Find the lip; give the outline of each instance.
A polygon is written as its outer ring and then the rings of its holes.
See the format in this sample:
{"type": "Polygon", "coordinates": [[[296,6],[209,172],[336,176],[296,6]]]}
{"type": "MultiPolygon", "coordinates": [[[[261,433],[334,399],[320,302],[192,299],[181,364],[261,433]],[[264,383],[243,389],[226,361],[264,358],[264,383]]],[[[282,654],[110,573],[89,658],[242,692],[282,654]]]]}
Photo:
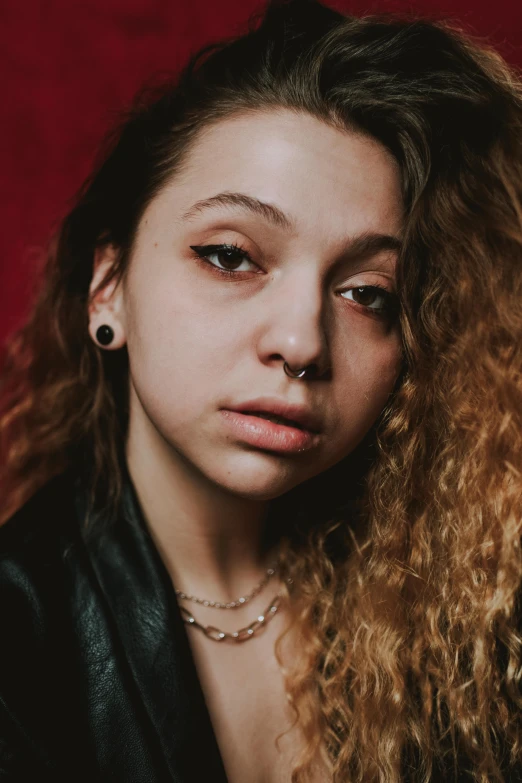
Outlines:
{"type": "Polygon", "coordinates": [[[289,453],[309,450],[317,445],[320,439],[321,422],[318,416],[308,407],[291,403],[278,397],[265,395],[224,408],[220,412],[227,427],[234,436],[259,448],[289,453]],[[288,424],[272,422],[254,415],[261,412],[288,419],[288,424]]]}
{"type": "Polygon", "coordinates": [[[227,430],[236,438],[259,448],[284,453],[301,452],[309,450],[318,444],[320,437],[319,433],[313,433],[309,430],[280,424],[235,410],[227,409],[221,409],[220,414],[227,430]]]}
{"type": "Polygon", "coordinates": [[[313,434],[318,434],[321,430],[321,420],[313,410],[306,406],[293,404],[279,398],[271,396],[263,396],[247,401],[243,402],[237,405],[231,406],[230,410],[242,413],[253,412],[262,412],[285,418],[289,420],[289,427],[291,427],[293,422],[297,423],[304,431],[308,431],[313,434]]]}

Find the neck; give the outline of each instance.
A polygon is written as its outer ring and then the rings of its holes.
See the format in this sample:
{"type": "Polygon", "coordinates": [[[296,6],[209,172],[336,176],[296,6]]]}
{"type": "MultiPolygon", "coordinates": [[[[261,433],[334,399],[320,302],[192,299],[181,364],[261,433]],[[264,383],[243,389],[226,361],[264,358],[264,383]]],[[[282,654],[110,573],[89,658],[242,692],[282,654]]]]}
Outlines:
{"type": "Polygon", "coordinates": [[[269,502],[256,502],[227,492],[204,476],[186,459],[153,433],[139,432],[139,439],[135,430],[130,429],[126,447],[127,466],[150,533],[175,586],[179,590],[205,599],[228,602],[251,591],[272,563],[278,551],[267,525],[269,502]]]}

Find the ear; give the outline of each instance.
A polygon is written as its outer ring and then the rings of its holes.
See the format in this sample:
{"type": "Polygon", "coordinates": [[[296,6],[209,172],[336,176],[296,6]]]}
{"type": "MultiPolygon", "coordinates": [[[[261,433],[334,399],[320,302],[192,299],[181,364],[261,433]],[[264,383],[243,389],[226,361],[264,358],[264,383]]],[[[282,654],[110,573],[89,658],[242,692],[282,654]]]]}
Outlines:
{"type": "Polygon", "coordinates": [[[112,280],[93,297],[95,290],[116,262],[118,249],[111,244],[96,248],[94,260],[93,275],[89,291],[90,297],[88,309],[89,317],[89,334],[97,346],[112,350],[122,348],[126,342],[126,338],[123,291],[116,279],[112,280]],[[115,336],[108,342],[101,343],[97,336],[98,329],[102,326],[109,326],[115,336]]]}

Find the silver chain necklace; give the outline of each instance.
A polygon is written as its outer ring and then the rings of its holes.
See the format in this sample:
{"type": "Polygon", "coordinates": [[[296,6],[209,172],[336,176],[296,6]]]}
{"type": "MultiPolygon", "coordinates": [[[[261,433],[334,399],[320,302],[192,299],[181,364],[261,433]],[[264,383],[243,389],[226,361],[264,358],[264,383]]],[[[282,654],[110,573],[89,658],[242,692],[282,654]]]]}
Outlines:
{"type": "Polygon", "coordinates": [[[212,601],[187,594],[180,590],[176,589],[175,592],[178,598],[191,601],[202,605],[220,609],[231,609],[238,608],[244,605],[257,595],[263,589],[270,579],[276,572],[279,563],[278,559],[272,566],[268,568],[263,578],[254,588],[249,594],[240,597],[233,601],[228,603],[217,601],[212,601]]]}
{"type": "MultiPolygon", "coordinates": [[[[180,606],[182,618],[187,625],[197,628],[209,638],[217,642],[226,641],[237,643],[246,641],[251,638],[263,627],[267,625],[279,609],[281,604],[282,594],[278,592],[263,613],[247,626],[232,632],[224,631],[214,626],[200,624],[186,607],[180,606]]],[[[240,597],[234,601],[228,603],[217,601],[212,601],[187,594],[180,590],[174,589],[178,598],[192,601],[196,603],[214,608],[227,609],[237,608],[246,604],[261,591],[275,573],[279,564],[279,559],[267,570],[263,578],[249,594],[240,597]]],[[[293,579],[289,578],[285,581],[290,585],[293,579]]]]}
{"type": "Polygon", "coordinates": [[[192,614],[185,607],[180,607],[182,616],[185,623],[197,628],[204,633],[207,637],[216,641],[231,641],[235,643],[246,641],[254,636],[256,632],[270,621],[278,610],[281,602],[281,595],[277,594],[266,609],[263,614],[259,615],[256,620],[245,627],[233,632],[226,632],[214,626],[206,626],[196,621],[192,614]]]}
{"type": "MultiPolygon", "coordinates": [[[[214,626],[210,625],[205,626],[197,621],[188,609],[180,606],[182,617],[185,623],[198,629],[211,639],[218,642],[225,641],[229,641],[235,643],[244,642],[251,638],[263,627],[267,625],[279,609],[282,601],[282,593],[277,593],[263,613],[247,626],[232,632],[226,632],[214,626]]],[[[290,577],[286,579],[288,586],[292,584],[293,580],[290,577]]]]}

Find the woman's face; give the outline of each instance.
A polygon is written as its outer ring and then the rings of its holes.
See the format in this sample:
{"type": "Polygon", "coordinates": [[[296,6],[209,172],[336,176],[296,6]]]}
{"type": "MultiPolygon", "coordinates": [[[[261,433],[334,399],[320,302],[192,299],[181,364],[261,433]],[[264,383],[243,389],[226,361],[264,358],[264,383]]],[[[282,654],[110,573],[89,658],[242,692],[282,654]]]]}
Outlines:
{"type": "Polygon", "coordinates": [[[128,346],[130,365],[130,438],[135,448],[162,449],[223,489],[255,500],[272,499],[338,462],[354,449],[377,418],[397,380],[401,358],[399,328],[386,306],[394,303],[394,274],[402,217],[398,164],[380,144],[360,135],[339,131],[308,115],[276,110],[229,118],[209,128],[199,137],[183,168],[152,201],[142,217],[126,277],[113,295],[110,313],[99,309],[90,317],[93,334],[101,323],[110,323],[128,346]],[[317,432],[311,436],[245,414],[229,413],[252,400],[269,409],[266,398],[312,411],[317,432]],[[320,371],[316,379],[291,380],[282,369],[285,360],[292,369],[315,363],[320,371]]]}

